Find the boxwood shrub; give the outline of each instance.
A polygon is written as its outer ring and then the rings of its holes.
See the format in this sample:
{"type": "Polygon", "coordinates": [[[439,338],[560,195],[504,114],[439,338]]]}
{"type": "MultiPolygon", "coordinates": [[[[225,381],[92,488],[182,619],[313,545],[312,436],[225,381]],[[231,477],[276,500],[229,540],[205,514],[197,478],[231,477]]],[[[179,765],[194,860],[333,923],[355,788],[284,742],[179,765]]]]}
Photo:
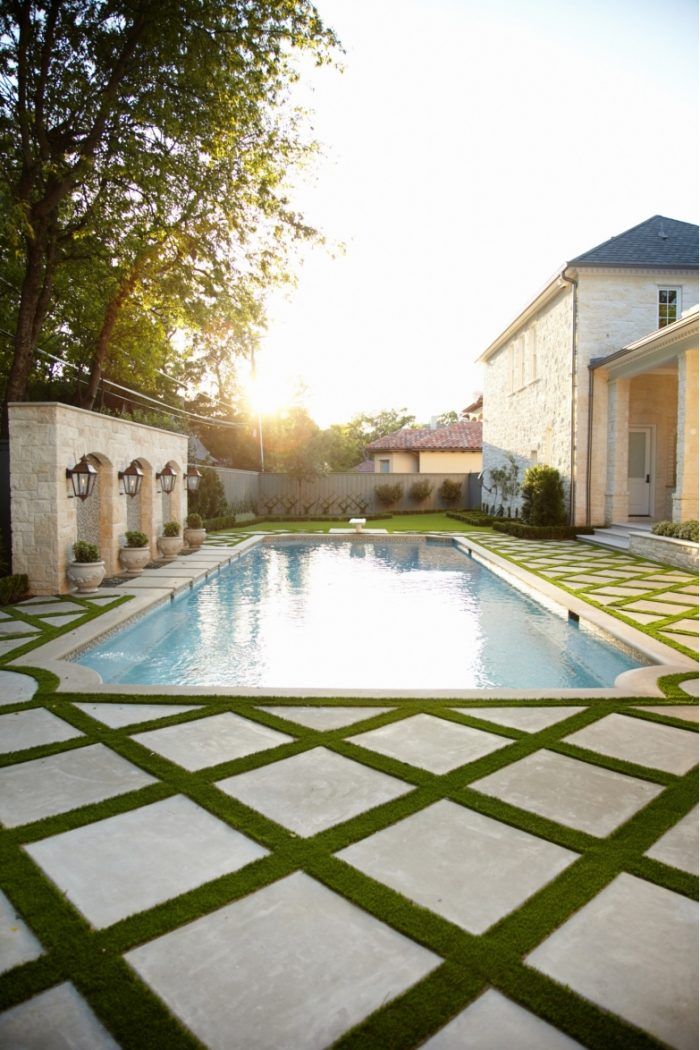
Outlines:
{"type": "Polygon", "coordinates": [[[593,534],[594,530],[591,526],[563,525],[535,526],[511,520],[493,521],[493,529],[522,539],[574,539],[580,534],[588,535],[593,534]]]}

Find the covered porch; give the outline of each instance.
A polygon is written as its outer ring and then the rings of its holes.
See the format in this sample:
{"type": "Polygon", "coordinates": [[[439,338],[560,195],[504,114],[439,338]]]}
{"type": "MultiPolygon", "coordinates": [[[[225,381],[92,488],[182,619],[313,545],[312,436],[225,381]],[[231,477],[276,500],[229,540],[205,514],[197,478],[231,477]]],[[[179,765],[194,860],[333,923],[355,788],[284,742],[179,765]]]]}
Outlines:
{"type": "Polygon", "coordinates": [[[677,322],[655,332],[607,358],[591,361],[591,462],[589,466],[590,523],[642,527],[660,520],[684,521],[698,518],[698,307],[693,308],[677,322]]]}

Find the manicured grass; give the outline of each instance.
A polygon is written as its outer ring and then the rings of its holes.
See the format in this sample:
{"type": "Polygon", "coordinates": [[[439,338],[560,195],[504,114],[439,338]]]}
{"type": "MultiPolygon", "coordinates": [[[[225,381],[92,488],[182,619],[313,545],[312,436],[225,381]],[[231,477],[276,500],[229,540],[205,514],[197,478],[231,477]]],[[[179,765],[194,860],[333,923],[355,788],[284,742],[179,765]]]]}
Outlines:
{"type": "MultiPolygon", "coordinates": [[[[368,520],[366,529],[381,528],[391,533],[400,532],[439,532],[460,533],[474,531],[484,531],[451,518],[444,513],[438,512],[427,514],[397,515],[387,519],[368,520]]],[[[329,532],[331,528],[339,528],[348,527],[341,521],[328,521],[313,519],[291,519],[283,522],[271,522],[253,525],[250,531],[259,532],[280,532],[284,533],[311,532],[329,532]]],[[[244,528],[210,533],[209,538],[238,536],[244,528]]]]}

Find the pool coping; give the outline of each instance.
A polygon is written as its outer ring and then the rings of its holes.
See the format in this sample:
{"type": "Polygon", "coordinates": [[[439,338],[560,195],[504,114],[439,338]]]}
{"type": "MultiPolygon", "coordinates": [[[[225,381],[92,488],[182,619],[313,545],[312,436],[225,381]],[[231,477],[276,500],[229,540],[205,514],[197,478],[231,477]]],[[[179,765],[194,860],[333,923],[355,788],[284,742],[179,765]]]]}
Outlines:
{"type": "Polygon", "coordinates": [[[50,672],[58,678],[57,692],[96,695],[244,697],[249,698],[340,698],[465,700],[482,699],[615,699],[665,696],[658,684],[659,677],[688,671],[697,673],[698,665],[695,661],[509,561],[462,534],[403,533],[399,535],[296,533],[272,533],[255,535],[232,548],[203,546],[198,552],[176,561],[180,573],[191,556],[193,572],[174,578],[168,564],[137,579],[147,583],[119,584],[119,591],[132,600],[7,663],[8,669],[35,668],[50,672]],[[513,584],[600,629],[654,661],[652,666],[633,669],[618,676],[613,686],[596,688],[504,689],[374,689],[258,687],[232,686],[150,685],[105,683],[96,671],[69,661],[70,657],[121,629],[151,610],[170,601],[239,558],[255,546],[281,539],[308,539],[337,542],[402,542],[442,538],[481,562],[513,584]],[[208,564],[197,565],[198,559],[208,564]]]}

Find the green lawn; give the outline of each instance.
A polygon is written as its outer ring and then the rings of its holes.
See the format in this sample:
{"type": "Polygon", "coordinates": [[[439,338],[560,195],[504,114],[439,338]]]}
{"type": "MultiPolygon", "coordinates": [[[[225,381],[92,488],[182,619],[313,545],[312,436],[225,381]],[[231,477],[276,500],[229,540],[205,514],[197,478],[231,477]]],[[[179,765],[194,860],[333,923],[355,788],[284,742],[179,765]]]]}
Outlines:
{"type": "MultiPolygon", "coordinates": [[[[449,517],[445,513],[437,512],[428,514],[401,515],[379,520],[368,520],[366,528],[382,528],[391,533],[398,532],[461,532],[472,531],[474,527],[449,517]]],[[[311,519],[292,519],[287,521],[269,522],[250,526],[253,532],[327,532],[332,528],[343,528],[343,521],[334,521],[311,519]]],[[[209,537],[237,535],[247,530],[243,527],[225,531],[209,533],[209,537]]]]}

